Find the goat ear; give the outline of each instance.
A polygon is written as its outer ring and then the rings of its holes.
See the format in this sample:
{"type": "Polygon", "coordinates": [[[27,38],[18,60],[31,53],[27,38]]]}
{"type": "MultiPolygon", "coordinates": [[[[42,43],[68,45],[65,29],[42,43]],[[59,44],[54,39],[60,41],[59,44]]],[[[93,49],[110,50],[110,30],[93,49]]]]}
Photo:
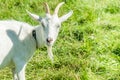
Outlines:
{"type": "Polygon", "coordinates": [[[37,15],[32,13],[27,10],[26,11],[30,17],[37,21],[41,21],[42,18],[37,15]]]}
{"type": "Polygon", "coordinates": [[[63,22],[67,20],[73,13],[72,9],[70,12],[61,17],[60,18],[60,22],[63,22]]]}

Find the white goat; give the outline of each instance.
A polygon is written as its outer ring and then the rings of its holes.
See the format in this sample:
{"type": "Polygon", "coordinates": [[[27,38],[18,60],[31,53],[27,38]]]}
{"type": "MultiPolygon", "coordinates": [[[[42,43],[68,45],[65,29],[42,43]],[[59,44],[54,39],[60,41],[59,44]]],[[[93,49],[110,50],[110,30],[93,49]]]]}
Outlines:
{"type": "Polygon", "coordinates": [[[42,24],[35,27],[32,26],[26,23],[12,20],[2,21],[0,21],[0,68],[4,68],[4,67],[8,66],[12,69],[13,73],[14,80],[25,80],[25,67],[27,63],[32,56],[34,52],[36,49],[41,47],[45,45],[47,46],[48,54],[51,60],[52,58],[53,60],[52,48],[53,44],[55,41],[58,35],[59,29],[61,25],[62,22],[66,20],[71,16],[73,12],[71,11],[67,14],[59,18],[58,17],[58,11],[61,5],[65,3],[63,2],[59,4],[58,4],[53,15],[50,15],[50,11],[48,6],[47,3],[45,3],[46,7],[46,16],[44,18],[40,17],[37,15],[33,14],[28,11],[27,11],[30,16],[34,19],[40,22],[42,24]]]}

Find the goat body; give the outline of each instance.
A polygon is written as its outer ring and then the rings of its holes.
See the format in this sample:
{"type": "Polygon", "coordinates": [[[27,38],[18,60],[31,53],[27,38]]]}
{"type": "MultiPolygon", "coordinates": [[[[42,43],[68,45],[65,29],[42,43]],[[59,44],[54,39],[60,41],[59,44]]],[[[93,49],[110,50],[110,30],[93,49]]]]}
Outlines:
{"type": "Polygon", "coordinates": [[[26,64],[30,58],[33,54],[36,49],[36,44],[34,39],[31,33],[32,33],[32,32],[34,28],[35,27],[30,26],[30,25],[23,22],[21,22],[10,20],[12,21],[0,21],[0,68],[2,68],[6,66],[7,66],[11,65],[10,66],[15,73],[19,73],[16,76],[20,74],[24,74],[24,71],[22,71],[23,67],[25,67],[26,64]]]}
{"type": "Polygon", "coordinates": [[[19,60],[21,64],[23,64],[22,60],[24,61],[28,61],[30,57],[31,57],[34,52],[36,48],[35,46],[36,46],[35,40],[34,39],[31,33],[32,33],[32,32],[34,28],[35,27],[33,27],[28,24],[21,22],[15,21],[11,20],[13,21],[0,21],[0,68],[4,67],[9,64],[11,65],[11,63],[15,63],[16,65],[14,66],[19,65],[19,61],[18,63],[19,60]]]}

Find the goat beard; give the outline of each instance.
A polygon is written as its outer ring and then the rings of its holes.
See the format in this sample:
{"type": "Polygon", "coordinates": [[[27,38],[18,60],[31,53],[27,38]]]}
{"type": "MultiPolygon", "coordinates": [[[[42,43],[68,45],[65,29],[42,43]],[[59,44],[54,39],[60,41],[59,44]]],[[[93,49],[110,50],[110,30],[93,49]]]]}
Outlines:
{"type": "Polygon", "coordinates": [[[52,46],[47,46],[47,49],[48,55],[52,62],[53,62],[53,55],[52,50],[52,46]]]}

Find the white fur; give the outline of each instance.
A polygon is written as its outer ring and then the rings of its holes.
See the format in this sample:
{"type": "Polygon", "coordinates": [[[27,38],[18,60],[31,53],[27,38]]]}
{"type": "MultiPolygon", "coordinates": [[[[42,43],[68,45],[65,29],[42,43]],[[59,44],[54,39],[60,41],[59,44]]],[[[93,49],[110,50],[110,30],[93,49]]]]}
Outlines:
{"type": "Polygon", "coordinates": [[[37,45],[39,49],[41,47],[45,45],[46,45],[48,54],[51,60],[53,60],[52,47],[54,43],[57,38],[60,26],[61,26],[61,22],[65,21],[69,17],[72,15],[72,11],[67,14],[64,16],[60,18],[55,14],[54,15],[46,14],[46,17],[42,18],[37,15],[33,14],[28,11],[27,11],[30,16],[34,19],[40,22],[42,25],[35,26],[35,27],[30,25],[26,23],[13,20],[0,21],[0,68],[3,68],[7,66],[11,68],[13,73],[14,80],[25,80],[25,67],[30,58],[34,55],[33,54],[37,48],[36,47],[37,45]],[[35,30],[36,32],[36,37],[37,41],[32,35],[32,31],[35,30]]]}

